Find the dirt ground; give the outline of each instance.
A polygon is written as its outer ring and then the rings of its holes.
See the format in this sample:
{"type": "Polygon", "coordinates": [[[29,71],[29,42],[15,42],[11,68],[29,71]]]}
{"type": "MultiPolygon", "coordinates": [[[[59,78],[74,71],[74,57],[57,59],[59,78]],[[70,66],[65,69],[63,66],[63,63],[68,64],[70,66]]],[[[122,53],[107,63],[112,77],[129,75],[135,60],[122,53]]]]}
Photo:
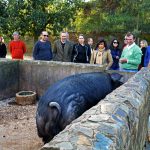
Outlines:
{"type": "MultiPolygon", "coordinates": [[[[0,150],[38,150],[43,146],[43,142],[42,141],[37,135],[35,120],[36,105],[30,105],[24,106],[16,105],[15,102],[15,98],[11,98],[6,100],[0,101],[0,150]]],[[[150,150],[150,143],[145,144],[147,145],[145,150],[150,150]]]]}
{"type": "Polygon", "coordinates": [[[38,137],[36,129],[35,119],[36,105],[30,105],[24,106],[16,105],[15,102],[15,98],[11,98],[3,101],[0,101],[0,150],[39,150],[43,145],[42,140],[38,137]]]}

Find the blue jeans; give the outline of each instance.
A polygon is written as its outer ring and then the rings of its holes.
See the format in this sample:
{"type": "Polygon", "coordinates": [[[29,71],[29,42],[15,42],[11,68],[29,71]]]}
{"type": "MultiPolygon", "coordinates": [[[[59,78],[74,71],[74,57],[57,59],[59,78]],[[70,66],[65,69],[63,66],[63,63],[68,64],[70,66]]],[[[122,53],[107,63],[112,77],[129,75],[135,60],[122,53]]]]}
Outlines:
{"type": "Polygon", "coordinates": [[[129,69],[119,68],[120,71],[131,72],[138,72],[138,69],[129,69]]]}

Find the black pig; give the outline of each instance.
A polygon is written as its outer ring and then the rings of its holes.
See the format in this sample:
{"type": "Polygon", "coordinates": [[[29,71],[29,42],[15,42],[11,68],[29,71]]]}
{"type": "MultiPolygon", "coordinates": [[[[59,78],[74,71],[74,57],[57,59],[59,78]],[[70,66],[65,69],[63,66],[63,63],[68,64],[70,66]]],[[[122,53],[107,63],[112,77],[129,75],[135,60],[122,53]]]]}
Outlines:
{"type": "Polygon", "coordinates": [[[43,138],[43,142],[46,143],[50,141],[53,137],[61,131],[69,124],[83,113],[90,108],[95,105],[108,94],[113,90],[121,85],[120,79],[122,78],[122,75],[114,73],[114,74],[105,73],[99,72],[94,72],[90,73],[83,73],[74,75],[64,78],[64,79],[57,82],[48,88],[48,89],[40,99],[38,105],[36,116],[36,121],[37,129],[39,137],[43,138]]]}

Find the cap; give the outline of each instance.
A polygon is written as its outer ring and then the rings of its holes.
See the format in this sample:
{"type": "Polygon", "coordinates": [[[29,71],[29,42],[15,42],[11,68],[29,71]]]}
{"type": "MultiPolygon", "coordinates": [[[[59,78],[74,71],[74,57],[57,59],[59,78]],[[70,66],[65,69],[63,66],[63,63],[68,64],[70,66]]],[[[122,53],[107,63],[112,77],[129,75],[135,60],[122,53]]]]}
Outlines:
{"type": "Polygon", "coordinates": [[[13,37],[15,35],[19,35],[19,33],[20,32],[16,31],[13,33],[13,37]]]}

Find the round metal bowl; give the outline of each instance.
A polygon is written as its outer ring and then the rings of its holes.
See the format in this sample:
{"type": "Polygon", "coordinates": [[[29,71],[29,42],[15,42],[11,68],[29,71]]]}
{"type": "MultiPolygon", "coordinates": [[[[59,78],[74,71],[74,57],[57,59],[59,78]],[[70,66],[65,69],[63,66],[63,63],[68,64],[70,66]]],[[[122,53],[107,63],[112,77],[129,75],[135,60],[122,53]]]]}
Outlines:
{"type": "Polygon", "coordinates": [[[21,91],[17,93],[16,94],[16,103],[20,105],[26,105],[35,104],[36,100],[36,93],[32,91],[21,91]]]}

